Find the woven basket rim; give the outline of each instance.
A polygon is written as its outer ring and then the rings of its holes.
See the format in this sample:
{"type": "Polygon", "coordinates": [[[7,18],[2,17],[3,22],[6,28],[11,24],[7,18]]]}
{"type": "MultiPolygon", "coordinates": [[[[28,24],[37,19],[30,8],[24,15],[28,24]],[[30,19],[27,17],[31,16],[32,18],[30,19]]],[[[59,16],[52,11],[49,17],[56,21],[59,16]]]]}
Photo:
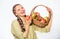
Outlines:
{"type": "Polygon", "coordinates": [[[48,7],[44,5],[36,5],[32,10],[30,15],[32,15],[32,11],[33,13],[34,11],[37,7],[42,6],[46,8],[49,14],[49,18],[50,20],[52,16],[52,12],[51,8],[48,7]]]}

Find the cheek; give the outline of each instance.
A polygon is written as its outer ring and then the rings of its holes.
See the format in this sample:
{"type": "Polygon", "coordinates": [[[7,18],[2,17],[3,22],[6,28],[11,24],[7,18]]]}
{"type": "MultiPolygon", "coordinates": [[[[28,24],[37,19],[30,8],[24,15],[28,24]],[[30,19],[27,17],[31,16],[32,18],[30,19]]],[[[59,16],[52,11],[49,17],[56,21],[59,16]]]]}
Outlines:
{"type": "Polygon", "coordinates": [[[20,11],[16,11],[16,14],[19,15],[20,13],[20,11]]]}
{"type": "Polygon", "coordinates": [[[25,10],[22,10],[22,13],[25,13],[25,10]]]}
{"type": "Polygon", "coordinates": [[[25,10],[21,10],[20,13],[23,14],[25,13],[25,10]]]}
{"type": "Polygon", "coordinates": [[[25,14],[25,10],[18,10],[20,11],[16,11],[16,14],[20,15],[21,14],[25,14]]]}
{"type": "Polygon", "coordinates": [[[21,13],[21,10],[19,10],[15,12],[20,13],[21,13]]]}

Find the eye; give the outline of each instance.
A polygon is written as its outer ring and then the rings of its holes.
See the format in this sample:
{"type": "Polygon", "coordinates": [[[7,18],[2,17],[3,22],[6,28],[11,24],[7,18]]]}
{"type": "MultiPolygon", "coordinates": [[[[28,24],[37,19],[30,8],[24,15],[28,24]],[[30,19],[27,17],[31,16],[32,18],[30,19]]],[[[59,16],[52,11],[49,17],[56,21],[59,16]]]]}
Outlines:
{"type": "Polygon", "coordinates": [[[20,11],[20,9],[17,10],[20,11]]]}
{"type": "Polygon", "coordinates": [[[22,7],[21,7],[22,9],[24,8],[22,7]]]}

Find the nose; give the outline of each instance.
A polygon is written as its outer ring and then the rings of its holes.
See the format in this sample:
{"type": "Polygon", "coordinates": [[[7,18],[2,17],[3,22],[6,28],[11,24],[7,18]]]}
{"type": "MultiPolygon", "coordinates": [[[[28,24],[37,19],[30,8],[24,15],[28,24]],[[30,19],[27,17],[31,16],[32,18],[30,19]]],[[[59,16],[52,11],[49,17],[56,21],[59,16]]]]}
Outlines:
{"type": "Polygon", "coordinates": [[[23,11],[24,14],[25,12],[25,10],[21,10],[23,11]]]}

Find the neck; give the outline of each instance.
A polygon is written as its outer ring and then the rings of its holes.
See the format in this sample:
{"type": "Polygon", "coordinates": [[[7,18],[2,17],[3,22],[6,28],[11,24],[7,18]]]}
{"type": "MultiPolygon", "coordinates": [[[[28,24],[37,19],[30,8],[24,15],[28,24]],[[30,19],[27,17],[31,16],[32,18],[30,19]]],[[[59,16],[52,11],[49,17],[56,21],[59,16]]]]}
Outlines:
{"type": "Polygon", "coordinates": [[[26,20],[25,16],[19,16],[19,18],[21,18],[24,24],[26,21],[26,20]]]}
{"type": "Polygon", "coordinates": [[[18,16],[19,18],[24,19],[25,19],[25,16],[18,16]]]}

